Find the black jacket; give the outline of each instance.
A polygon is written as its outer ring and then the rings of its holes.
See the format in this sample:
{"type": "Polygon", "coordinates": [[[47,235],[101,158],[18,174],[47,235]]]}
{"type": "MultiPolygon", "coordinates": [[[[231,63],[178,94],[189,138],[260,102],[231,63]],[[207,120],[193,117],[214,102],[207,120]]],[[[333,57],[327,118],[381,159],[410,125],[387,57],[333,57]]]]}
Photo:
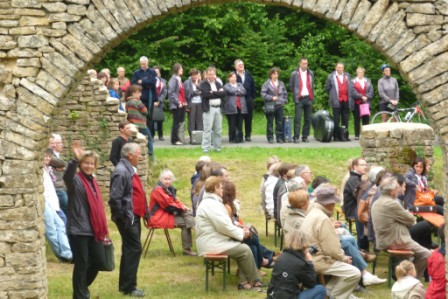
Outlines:
{"type": "Polygon", "coordinates": [[[343,194],[344,196],[344,202],[343,209],[346,216],[352,216],[354,217],[357,212],[357,197],[361,180],[361,174],[358,173],[353,171],[350,171],[350,176],[345,185],[343,194]]]}
{"type": "Polygon", "coordinates": [[[275,263],[267,293],[267,299],[296,299],[303,288],[313,288],[316,284],[316,275],[314,267],[312,263],[305,260],[303,252],[296,251],[289,249],[285,249],[275,263]]]}
{"type": "Polygon", "coordinates": [[[158,96],[156,87],[157,79],[157,75],[153,69],[149,68],[145,71],[140,68],[134,72],[132,78],[131,83],[134,85],[142,85],[142,92],[140,100],[144,103],[148,110],[153,106],[154,102],[158,102],[158,96]],[[141,84],[138,83],[139,80],[142,80],[141,84]]]}
{"type": "Polygon", "coordinates": [[[73,158],[68,164],[63,177],[67,190],[68,199],[67,216],[67,235],[72,235],[95,236],[90,221],[90,209],[85,188],[80,178],[76,175],[78,166],[78,161],[73,158]]]}
{"type": "Polygon", "coordinates": [[[245,70],[245,79],[243,84],[242,79],[238,73],[237,76],[237,81],[238,83],[242,83],[246,92],[245,98],[248,105],[252,105],[253,108],[253,104],[257,93],[255,82],[252,76],[249,72],[245,70]]]}
{"type": "Polygon", "coordinates": [[[132,142],[132,138],[130,136],[127,141],[123,138],[124,137],[119,136],[112,142],[111,152],[110,153],[109,159],[115,167],[117,165],[121,158],[121,150],[123,146],[127,143],[128,143],[132,142]]]}
{"type": "MultiPolygon", "coordinates": [[[[206,80],[200,83],[200,87],[202,99],[202,107],[204,112],[206,112],[210,111],[210,107],[209,103],[210,99],[222,98],[226,95],[224,90],[220,91],[218,90],[224,87],[217,81],[215,81],[216,89],[219,91],[212,91],[210,83],[206,80]]],[[[224,101],[221,101],[221,107],[223,102],[224,101]]]]}

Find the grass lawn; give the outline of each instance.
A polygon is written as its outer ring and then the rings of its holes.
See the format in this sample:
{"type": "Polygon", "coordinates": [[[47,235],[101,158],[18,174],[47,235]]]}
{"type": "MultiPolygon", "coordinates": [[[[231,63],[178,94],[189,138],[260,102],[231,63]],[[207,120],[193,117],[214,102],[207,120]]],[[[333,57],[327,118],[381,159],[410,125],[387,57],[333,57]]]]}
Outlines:
{"type": "MultiPolygon", "coordinates": [[[[265,161],[271,155],[277,155],[284,161],[289,161],[301,164],[308,164],[316,175],[326,175],[338,187],[346,170],[346,160],[360,155],[361,148],[344,149],[322,148],[318,149],[284,148],[224,148],[222,153],[211,153],[212,159],[223,163],[230,170],[230,179],[236,184],[241,205],[241,216],[245,222],[254,224],[258,229],[262,243],[269,248],[274,249],[273,224],[269,228],[270,235],[266,238],[264,217],[259,210],[259,196],[258,189],[261,177],[265,170],[265,161]]],[[[142,257],[138,274],[138,286],[147,292],[147,298],[266,298],[266,293],[237,292],[238,279],[235,274],[236,264],[232,262],[231,273],[228,277],[227,292],[222,292],[221,272],[211,278],[210,293],[205,293],[205,271],[202,258],[182,256],[180,230],[174,229],[170,233],[177,256],[171,257],[163,231],[157,230],[146,258],[142,257]]],[[[178,199],[191,206],[189,196],[190,178],[194,171],[194,166],[202,152],[198,149],[186,149],[175,148],[160,150],[157,154],[158,162],[150,168],[153,175],[149,180],[149,186],[154,186],[161,168],[170,168],[178,179],[174,184],[178,190],[178,199]]],[[[124,298],[118,291],[118,280],[121,240],[115,225],[109,221],[109,226],[115,246],[115,257],[116,269],[112,272],[100,272],[90,289],[92,298],[124,298]]],[[[59,264],[47,245],[49,298],[71,298],[72,289],[71,284],[72,265],[59,264]]],[[[357,295],[363,298],[391,298],[390,292],[386,283],[378,286],[368,287],[367,292],[357,295]]],[[[442,153],[438,147],[435,152],[436,163],[434,167],[436,182],[436,186],[442,186],[442,153]]],[[[379,258],[376,274],[386,279],[387,259],[383,253],[379,258]]],[[[270,278],[270,269],[268,275],[261,280],[268,283],[270,278]]],[[[142,231],[142,239],[146,238],[147,230],[142,231]]],[[[108,215],[110,208],[106,208],[108,215]]]]}

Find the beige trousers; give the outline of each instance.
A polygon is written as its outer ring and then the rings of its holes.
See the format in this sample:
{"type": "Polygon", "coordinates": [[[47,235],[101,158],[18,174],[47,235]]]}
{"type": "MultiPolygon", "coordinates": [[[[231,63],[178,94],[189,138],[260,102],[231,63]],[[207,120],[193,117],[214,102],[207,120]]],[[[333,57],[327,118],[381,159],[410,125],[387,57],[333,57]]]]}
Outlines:
{"type": "Polygon", "coordinates": [[[258,273],[258,269],[257,269],[253,255],[248,245],[241,243],[235,247],[224,252],[226,254],[231,258],[236,260],[238,265],[239,273],[239,284],[248,283],[246,282],[252,283],[260,279],[258,273]]]}
{"type": "Polygon", "coordinates": [[[323,273],[325,275],[331,275],[331,280],[327,283],[326,287],[330,294],[330,298],[335,299],[348,299],[358,284],[361,276],[361,272],[355,267],[349,264],[340,261],[336,261],[330,268],[323,273]]]}

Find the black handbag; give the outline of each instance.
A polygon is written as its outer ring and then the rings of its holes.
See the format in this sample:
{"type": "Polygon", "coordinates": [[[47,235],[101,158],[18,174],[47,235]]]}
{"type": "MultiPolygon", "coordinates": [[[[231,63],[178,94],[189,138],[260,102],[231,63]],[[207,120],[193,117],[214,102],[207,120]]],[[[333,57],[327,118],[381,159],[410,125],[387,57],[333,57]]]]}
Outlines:
{"type": "Polygon", "coordinates": [[[162,107],[154,107],[153,112],[151,117],[152,121],[156,122],[160,122],[165,120],[164,113],[164,111],[162,107]]]}
{"type": "Polygon", "coordinates": [[[98,271],[105,271],[109,272],[113,271],[115,267],[114,258],[114,247],[112,241],[109,239],[105,239],[104,241],[94,242],[93,251],[92,253],[93,263],[97,267],[98,271]]]}
{"type": "Polygon", "coordinates": [[[273,101],[267,101],[269,102],[265,102],[264,107],[264,111],[266,114],[270,114],[274,113],[275,107],[275,102],[273,101]]]}

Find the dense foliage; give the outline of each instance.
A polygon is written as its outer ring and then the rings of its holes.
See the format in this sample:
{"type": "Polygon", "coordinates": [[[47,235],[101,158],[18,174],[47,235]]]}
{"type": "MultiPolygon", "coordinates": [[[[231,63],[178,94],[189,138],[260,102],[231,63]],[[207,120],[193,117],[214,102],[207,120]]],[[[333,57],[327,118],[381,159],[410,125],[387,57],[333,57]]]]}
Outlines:
{"type": "MultiPolygon", "coordinates": [[[[192,8],[184,12],[170,15],[158,20],[131,36],[106,56],[98,68],[107,67],[114,72],[118,66],[124,66],[128,71],[128,77],[138,66],[138,58],[143,55],[150,57],[150,65],[159,65],[165,78],[169,79],[171,66],[176,62],[183,63],[185,80],[190,68],[204,69],[210,65],[214,65],[219,69],[218,74],[224,80],[228,72],[233,70],[233,63],[236,58],[241,58],[245,63],[246,69],[252,73],[259,88],[267,78],[268,69],[274,66],[282,68],[280,79],[288,84],[291,71],[297,68],[298,59],[302,56],[308,57],[310,68],[316,73],[316,109],[327,107],[328,98],[324,89],[327,76],[333,71],[336,62],[341,61],[345,63],[347,71],[354,76],[356,67],[360,65],[366,69],[366,74],[376,88],[376,83],[381,76],[379,67],[388,60],[362,41],[341,27],[302,12],[278,6],[272,6],[249,3],[234,3],[222,5],[210,5],[192,8]]],[[[415,101],[415,96],[405,81],[393,69],[393,75],[399,79],[403,106],[408,106],[415,101]]],[[[286,112],[291,115],[292,109],[291,100],[286,112]]],[[[379,100],[376,93],[375,103],[379,100]]],[[[262,107],[259,99],[258,107],[262,107]]]]}

